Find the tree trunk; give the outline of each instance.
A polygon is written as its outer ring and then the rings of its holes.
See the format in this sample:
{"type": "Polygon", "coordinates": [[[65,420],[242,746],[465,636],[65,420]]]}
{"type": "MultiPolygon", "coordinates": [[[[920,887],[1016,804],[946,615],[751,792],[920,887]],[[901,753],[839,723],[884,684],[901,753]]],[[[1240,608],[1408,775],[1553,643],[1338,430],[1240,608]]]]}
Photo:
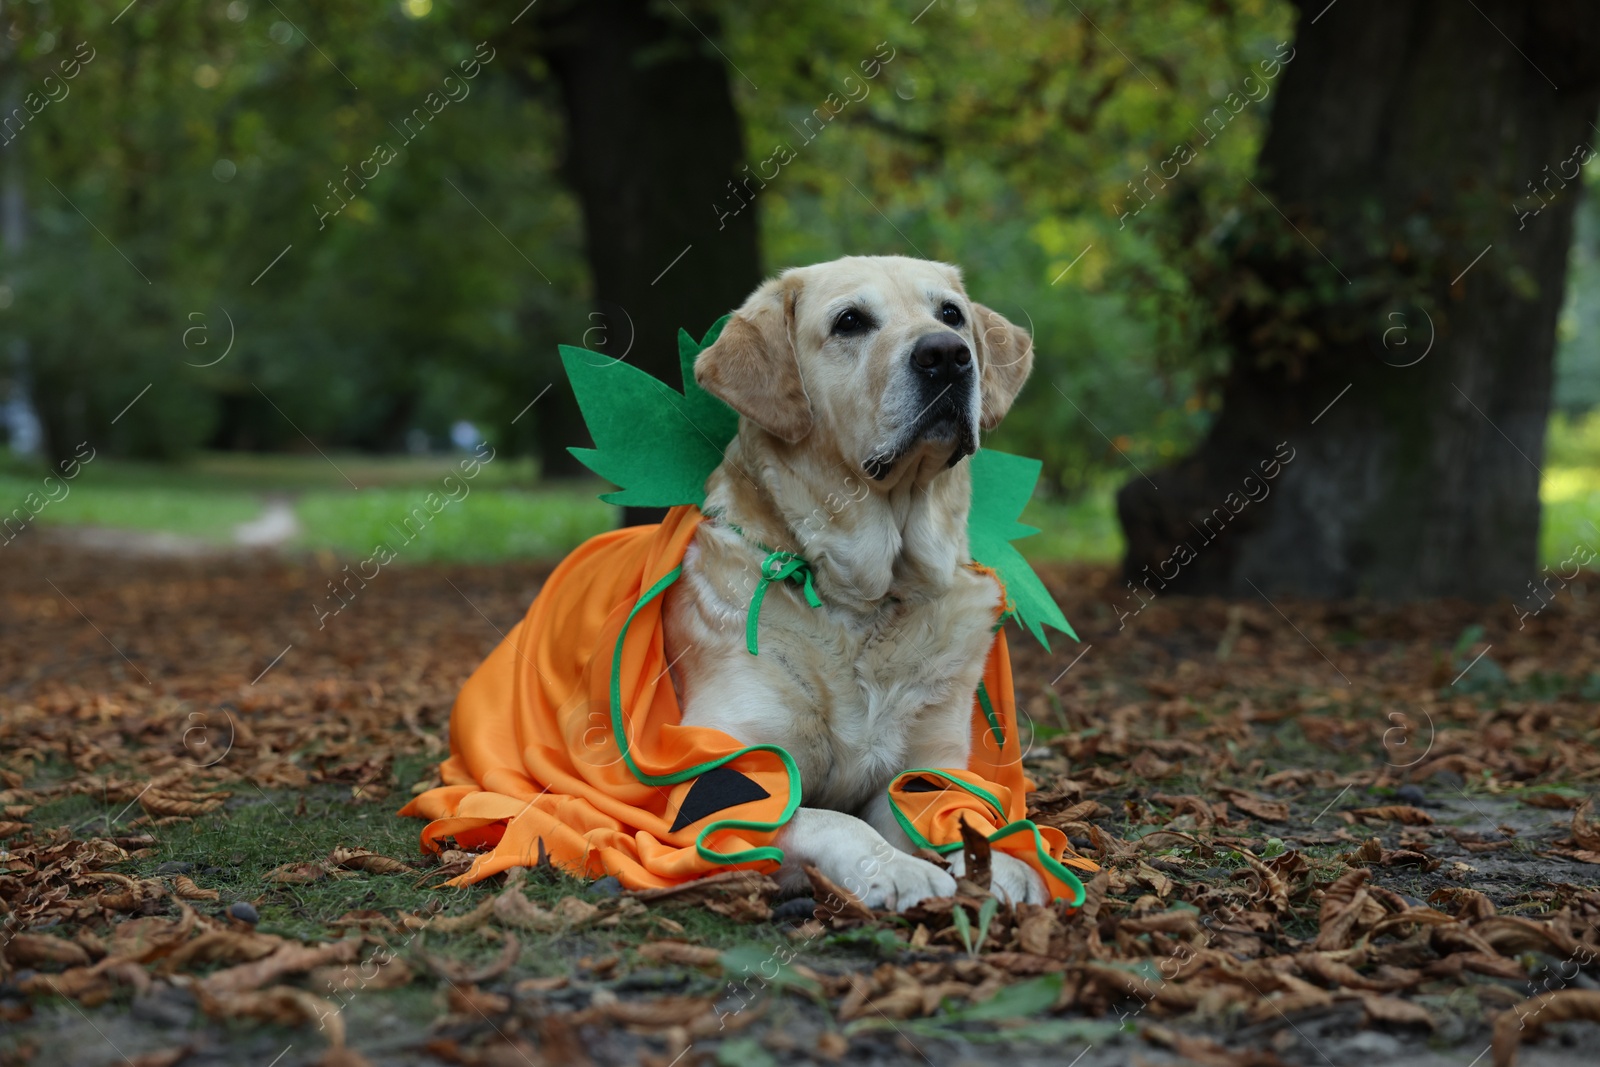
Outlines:
{"type": "MultiPolygon", "coordinates": [[[[589,0],[560,10],[545,25],[544,54],[562,90],[567,138],[564,174],[582,204],[587,249],[606,352],[678,385],[677,331],[681,326],[697,336],[743,300],[761,281],[755,211],[740,212],[719,225],[714,205],[727,201],[729,184],[745,163],[742,127],[732,99],[726,62],[700,32],[717,33],[709,15],[691,6],[688,17],[641,0],[589,0]]],[[[629,510],[624,522],[649,521],[651,513],[629,510]]]]}
{"type": "Polygon", "coordinates": [[[1600,95],[1600,5],[1563,0],[1479,0],[1478,6],[1411,0],[1378,4],[1305,0],[1293,57],[1281,77],[1252,199],[1277,239],[1239,242],[1216,289],[1218,333],[1231,355],[1215,425],[1193,455],[1122,488],[1117,509],[1128,540],[1125,577],[1158,592],[1407,598],[1448,594],[1483,599],[1522,592],[1537,560],[1540,470],[1551,394],[1554,340],[1582,175],[1600,95]],[[1256,282],[1255,300],[1242,295],[1241,278],[1256,282]]]}

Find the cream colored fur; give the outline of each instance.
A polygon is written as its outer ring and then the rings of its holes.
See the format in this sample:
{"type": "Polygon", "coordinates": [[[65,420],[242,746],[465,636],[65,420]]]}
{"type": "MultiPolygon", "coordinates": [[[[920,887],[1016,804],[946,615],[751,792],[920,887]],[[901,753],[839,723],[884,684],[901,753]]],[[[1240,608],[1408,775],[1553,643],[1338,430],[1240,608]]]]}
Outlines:
{"type": "MultiPolygon", "coordinates": [[[[911,363],[912,346],[927,334],[954,330],[975,360],[973,386],[958,414],[973,436],[998,422],[1026,378],[1033,358],[1027,334],[967,297],[954,266],[899,257],[852,257],[787,272],[759,287],[695,364],[698,381],[741,413],[739,432],[707,484],[706,521],[697,531],[666,601],[666,651],[687,723],[719,728],[744,743],[784,746],[800,767],[804,803],[777,842],[787,855],[779,877],[788,889],[804,887],[803,865],[811,864],[874,907],[902,908],[955,891],[953,875],[919,857],[891,813],[884,791],[895,773],[914,767],[964,767],[968,762],[973,695],[991,642],[1000,593],[993,579],[970,567],[966,531],[971,479],[966,459],[948,465],[958,442],[946,435],[916,441],[907,435],[929,408],[911,363]],[[766,547],[796,552],[810,562],[823,606],[813,610],[793,584],[773,584],[759,616],[759,656],[747,652],[745,625],[766,547]],[[833,326],[847,307],[871,318],[877,328],[841,337],[833,326]],[[946,302],[959,308],[963,323],[953,327],[939,318],[946,302]],[[873,462],[898,453],[887,472],[873,462]]],[[[1012,901],[1047,901],[1044,882],[1030,867],[996,852],[993,891],[1012,901]]]]}

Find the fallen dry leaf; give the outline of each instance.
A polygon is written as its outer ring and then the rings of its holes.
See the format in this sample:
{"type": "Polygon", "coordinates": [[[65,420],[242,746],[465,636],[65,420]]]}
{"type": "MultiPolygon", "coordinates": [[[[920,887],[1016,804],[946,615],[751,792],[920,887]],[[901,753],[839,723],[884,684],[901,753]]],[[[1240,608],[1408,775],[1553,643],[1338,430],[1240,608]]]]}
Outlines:
{"type": "Polygon", "coordinates": [[[251,1019],[283,1026],[304,1026],[315,1024],[326,1033],[329,1043],[335,1047],[343,1047],[345,1043],[345,1025],[340,1007],[305,990],[287,986],[277,986],[257,991],[213,993],[202,984],[196,984],[195,988],[201,1008],[210,1017],[220,1020],[251,1019]]]}
{"type": "Polygon", "coordinates": [[[326,1049],[313,1063],[313,1067],[373,1067],[372,1062],[356,1050],[347,1046],[337,1046],[326,1049]]]}
{"type": "Polygon", "coordinates": [[[1278,1055],[1270,1050],[1231,1049],[1208,1037],[1185,1033],[1159,1024],[1149,1023],[1141,1028],[1141,1036],[1150,1043],[1170,1049],[1182,1057],[1204,1067],[1285,1067],[1278,1055]]]}
{"type": "Polygon", "coordinates": [[[515,963],[520,954],[520,943],[514,934],[507,933],[499,955],[488,963],[476,968],[464,962],[425,953],[419,954],[423,962],[436,974],[450,983],[473,986],[499,977],[508,971],[515,963]]]}
{"type": "Polygon", "coordinates": [[[1160,899],[1165,899],[1171,895],[1174,883],[1168,876],[1152,867],[1142,859],[1134,872],[1134,878],[1151,889],[1160,899]]]}
{"type": "Polygon", "coordinates": [[[957,880],[957,895],[981,898],[989,893],[992,882],[992,847],[984,835],[970,826],[963,814],[960,819],[964,865],[962,877],[957,880]]]}
{"type": "Polygon", "coordinates": [[[641,945],[637,951],[641,958],[658,963],[668,963],[705,968],[720,968],[721,953],[715,949],[675,940],[658,940],[641,945]]]}
{"type": "Polygon", "coordinates": [[[1361,999],[1368,1022],[1399,1026],[1421,1026],[1433,1029],[1436,1025],[1433,1018],[1427,1010],[1419,1005],[1397,997],[1372,994],[1362,994],[1361,999]]]}
{"type": "Polygon", "coordinates": [[[1017,906],[1017,945],[1022,952],[1042,956],[1049,954],[1051,941],[1061,927],[1061,923],[1054,908],[1037,905],[1022,904],[1017,906]]]}
{"type": "Polygon", "coordinates": [[[329,876],[330,872],[328,867],[320,863],[302,862],[289,862],[275,868],[264,876],[267,881],[286,884],[304,884],[317,881],[329,876]]]}
{"type": "Polygon", "coordinates": [[[1161,780],[1176,775],[1180,769],[1179,765],[1162,759],[1148,748],[1139,753],[1129,765],[1130,771],[1139,778],[1150,780],[1161,780]]]}
{"type": "Polygon", "coordinates": [[[870,909],[866,908],[855,895],[831,881],[819,869],[807,864],[804,868],[812,887],[813,897],[817,902],[815,918],[820,922],[842,925],[871,921],[876,917],[870,909]]]}
{"type": "Polygon", "coordinates": [[[1600,851],[1600,826],[1591,821],[1588,817],[1593,808],[1593,798],[1584,800],[1573,812],[1570,823],[1572,840],[1578,849],[1589,852],[1600,851]]]}
{"type": "Polygon", "coordinates": [[[376,874],[388,874],[413,873],[414,868],[401,861],[375,853],[369,850],[357,848],[337,848],[330,854],[328,862],[333,866],[376,874]]]}
{"type": "Polygon", "coordinates": [[[349,963],[359,955],[360,941],[348,939],[321,945],[286,944],[270,955],[256,961],[215,972],[201,981],[200,986],[210,995],[236,994],[255,990],[288,975],[299,974],[330,963],[349,963]]]}
{"type": "Polygon", "coordinates": [[[453,933],[477,928],[487,922],[495,913],[498,897],[487,897],[468,912],[453,916],[412,917],[413,923],[420,928],[426,928],[445,933],[453,933]]]}
{"type": "Polygon", "coordinates": [[[771,878],[758,871],[743,869],[718,871],[708,876],[672,886],[630,891],[629,895],[642,902],[651,904],[665,902],[698,905],[718,901],[743,898],[754,892],[769,899],[777,896],[780,887],[771,878]]]}
{"type": "Polygon", "coordinates": [[[153,817],[192,817],[210,813],[221,808],[224,802],[224,798],[190,799],[165,794],[153,789],[140,794],[137,801],[142,809],[153,817]]]}
{"type": "Polygon", "coordinates": [[[1413,806],[1403,805],[1388,805],[1384,806],[1355,809],[1339,813],[1348,822],[1383,822],[1388,821],[1397,822],[1407,825],[1433,825],[1434,819],[1426,812],[1413,806]]]}
{"type": "Polygon", "coordinates": [[[1492,1046],[1495,1067],[1515,1067],[1520,1046],[1525,1040],[1535,1037],[1544,1025],[1568,1021],[1600,1022],[1600,991],[1563,989],[1523,1000],[1498,1016],[1494,1025],[1492,1046]]]}
{"type": "Polygon", "coordinates": [[[365,962],[334,967],[317,967],[310,972],[310,982],[316,989],[345,998],[356,990],[385,990],[402,988],[415,980],[415,975],[405,960],[380,950],[365,962]]]}
{"type": "Polygon", "coordinates": [[[1545,809],[1564,810],[1576,808],[1582,803],[1583,798],[1555,792],[1526,792],[1519,795],[1517,799],[1520,803],[1530,806],[1545,809]]]}
{"type": "Polygon", "coordinates": [[[175,876],[173,880],[175,894],[180,898],[186,900],[192,900],[215,901],[220,899],[220,893],[216,890],[200,888],[191,878],[181,874],[175,876]]]}
{"type": "Polygon", "coordinates": [[[1223,793],[1231,804],[1247,814],[1264,821],[1273,822],[1286,822],[1291,814],[1287,803],[1257,796],[1240,790],[1228,790],[1224,789],[1223,793]]]}
{"type": "Polygon", "coordinates": [[[616,1024],[650,1030],[661,1029],[689,1024],[699,1017],[710,1013],[714,1002],[711,997],[668,996],[636,1000],[617,1000],[594,1009],[597,1015],[616,1024]]]}
{"type": "Polygon", "coordinates": [[[111,940],[106,951],[112,955],[129,958],[148,963],[178,951],[189,939],[199,923],[197,912],[183,904],[179,920],[170,920],[153,916],[120,922],[113,928],[111,940]]]}
{"type": "Polygon", "coordinates": [[[4,954],[7,961],[19,967],[59,966],[63,967],[86,966],[91,962],[88,952],[75,942],[51,935],[24,933],[14,934],[4,945],[4,954]]]}
{"type": "Polygon", "coordinates": [[[195,1053],[195,1047],[191,1045],[185,1045],[149,1052],[135,1056],[126,1061],[130,1067],[174,1067],[195,1053]]]}
{"type": "Polygon", "coordinates": [[[448,983],[447,1000],[450,1010],[458,1014],[487,1018],[506,1014],[510,1010],[511,1002],[509,998],[503,995],[481,990],[473,985],[464,985],[454,982],[448,983]]]}

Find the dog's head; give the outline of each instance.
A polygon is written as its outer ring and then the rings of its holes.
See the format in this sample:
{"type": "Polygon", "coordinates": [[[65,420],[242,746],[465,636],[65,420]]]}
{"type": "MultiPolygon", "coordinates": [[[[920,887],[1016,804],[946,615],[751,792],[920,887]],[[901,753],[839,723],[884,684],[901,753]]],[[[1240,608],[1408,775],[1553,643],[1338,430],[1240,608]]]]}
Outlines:
{"type": "Polygon", "coordinates": [[[696,381],[766,433],[792,445],[816,438],[875,481],[885,480],[907,461],[938,456],[948,467],[976,450],[978,430],[997,426],[1032,369],[1032,344],[1027,332],[967,297],[955,266],[903,257],[848,257],[832,262],[789,270],[761,286],[730,319],[716,342],[700,354],[694,366],[696,381]]]}

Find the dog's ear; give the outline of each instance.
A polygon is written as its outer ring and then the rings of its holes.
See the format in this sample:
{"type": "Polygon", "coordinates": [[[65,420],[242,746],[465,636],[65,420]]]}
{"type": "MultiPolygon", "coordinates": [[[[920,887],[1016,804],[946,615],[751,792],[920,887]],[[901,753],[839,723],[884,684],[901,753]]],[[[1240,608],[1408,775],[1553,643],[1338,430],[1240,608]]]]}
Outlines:
{"type": "Polygon", "coordinates": [[[813,417],[794,342],[794,311],[800,283],[796,278],[780,278],[761,286],[727,322],[715,343],[700,353],[693,368],[698,385],[765,430],[789,443],[797,443],[811,431],[813,417]]]}
{"type": "Polygon", "coordinates": [[[980,426],[987,431],[997,426],[1011,406],[1030,373],[1033,362],[1033,345],[1029,333],[983,305],[974,303],[974,334],[978,347],[981,399],[980,426]]]}

